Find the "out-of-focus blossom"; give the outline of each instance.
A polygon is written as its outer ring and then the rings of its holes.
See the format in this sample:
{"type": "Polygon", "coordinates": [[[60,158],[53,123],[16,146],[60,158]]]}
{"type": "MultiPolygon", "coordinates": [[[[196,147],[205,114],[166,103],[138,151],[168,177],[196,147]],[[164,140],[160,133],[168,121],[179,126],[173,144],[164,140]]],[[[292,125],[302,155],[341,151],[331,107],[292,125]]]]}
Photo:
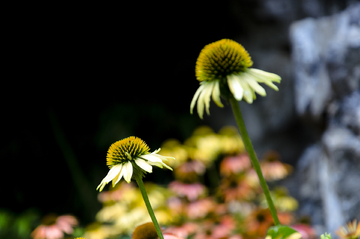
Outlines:
{"type": "Polygon", "coordinates": [[[316,233],[314,229],[309,225],[305,224],[297,224],[290,226],[301,234],[301,238],[304,239],[315,239],[316,237],[316,233]]]}
{"type": "Polygon", "coordinates": [[[121,182],[111,189],[112,190],[102,192],[98,194],[98,200],[103,203],[106,203],[116,201],[120,201],[124,202],[124,200],[131,202],[132,201],[136,198],[138,197],[137,190],[137,189],[133,183],[129,183],[129,184],[121,182]]]}
{"type": "Polygon", "coordinates": [[[220,140],[221,150],[222,154],[227,155],[236,155],[245,152],[245,147],[242,140],[238,130],[236,127],[230,126],[226,126],[221,129],[220,128],[219,134],[218,136],[220,140]]]}
{"type": "Polygon", "coordinates": [[[200,196],[205,194],[206,192],[206,187],[203,185],[199,183],[188,184],[179,182],[180,181],[174,181],[169,184],[169,189],[181,197],[186,197],[189,201],[193,201],[199,198],[200,196]]]}
{"type": "Polygon", "coordinates": [[[187,146],[190,158],[194,160],[198,160],[203,162],[207,166],[211,164],[218,156],[221,151],[221,147],[220,140],[217,134],[215,134],[211,128],[206,126],[202,126],[195,129],[192,136],[186,140],[184,144],[187,146]]]}
{"type": "Polygon", "coordinates": [[[223,216],[221,219],[220,223],[213,228],[212,232],[212,236],[216,238],[222,238],[229,237],[236,226],[236,223],[233,217],[227,216],[223,216]]]}
{"type": "Polygon", "coordinates": [[[84,237],[87,239],[106,239],[108,238],[116,233],[111,226],[107,225],[102,225],[99,223],[93,223],[89,225],[85,228],[85,230],[84,237]]]}
{"type": "MultiPolygon", "coordinates": [[[[269,209],[268,208],[262,209],[264,208],[260,208],[256,210],[255,210],[245,219],[247,234],[251,236],[256,236],[264,238],[269,227],[274,225],[273,224],[273,220],[269,209]]],[[[291,214],[287,213],[278,212],[277,214],[280,222],[283,225],[288,225],[293,222],[293,217],[291,214]]]]}
{"type": "Polygon", "coordinates": [[[219,194],[223,196],[226,203],[234,200],[239,200],[250,199],[255,197],[255,193],[253,189],[249,183],[247,182],[246,178],[233,176],[222,179],[219,189],[219,194]]]}
{"type": "Polygon", "coordinates": [[[264,238],[269,227],[273,225],[273,220],[270,213],[269,209],[257,209],[252,212],[245,220],[246,225],[245,226],[247,230],[246,229],[246,234],[250,235],[251,236],[256,236],[264,238]]]}
{"type": "Polygon", "coordinates": [[[199,175],[203,175],[206,169],[205,165],[202,162],[198,161],[188,161],[179,166],[174,170],[175,176],[176,179],[186,183],[191,183],[195,182],[199,180],[199,175]]]}
{"type": "Polygon", "coordinates": [[[237,174],[242,172],[250,168],[251,167],[251,163],[248,155],[246,154],[238,154],[240,155],[226,157],[223,159],[220,165],[220,173],[225,176],[228,176],[233,174],[237,174]]]}
{"type": "Polygon", "coordinates": [[[169,226],[166,230],[166,231],[175,235],[182,238],[187,238],[199,230],[199,224],[191,222],[188,222],[180,226],[169,226]]]}
{"type": "Polygon", "coordinates": [[[353,221],[348,223],[346,227],[342,226],[336,231],[336,233],[340,238],[347,239],[358,239],[360,236],[360,222],[358,225],[357,220],[353,220],[353,221]]]}
{"type": "Polygon", "coordinates": [[[64,237],[64,233],[69,234],[73,233],[73,227],[77,225],[78,223],[77,219],[74,216],[68,215],[57,216],[53,214],[49,214],[42,219],[42,224],[37,227],[31,234],[31,236],[35,239],[59,239],[64,237]]]}
{"type": "MultiPolygon", "coordinates": [[[[278,210],[283,212],[296,210],[298,207],[298,203],[295,198],[291,197],[288,192],[287,188],[283,187],[276,187],[274,191],[271,191],[271,196],[273,200],[275,206],[278,210]]],[[[261,195],[261,205],[264,207],[268,206],[264,195],[261,195]]]]}
{"type": "Polygon", "coordinates": [[[206,198],[202,199],[189,203],[186,210],[187,210],[187,216],[191,219],[203,218],[204,217],[215,209],[216,203],[210,198],[206,198]]]}
{"type": "Polygon", "coordinates": [[[282,163],[280,160],[280,156],[277,152],[273,151],[269,151],[260,162],[260,164],[264,177],[267,181],[273,181],[282,179],[288,175],[291,172],[292,168],[290,165],[282,163]]]}
{"type": "Polygon", "coordinates": [[[171,160],[168,162],[170,166],[176,167],[180,165],[185,162],[189,158],[189,154],[187,150],[187,147],[181,144],[178,140],[174,139],[167,139],[161,146],[163,155],[167,155],[175,158],[177,160],[171,160]]]}
{"type": "MultiPolygon", "coordinates": [[[[132,184],[128,184],[122,181],[118,187],[117,185],[113,191],[105,192],[105,196],[99,196],[104,199],[115,199],[111,201],[105,201],[104,206],[98,213],[96,217],[99,222],[111,224],[113,229],[112,232],[120,234],[123,233],[131,233],[135,226],[145,222],[151,220],[139,190],[132,184]]],[[[148,193],[148,196],[158,220],[161,223],[167,223],[171,221],[172,217],[171,213],[168,208],[165,207],[170,192],[166,189],[154,184],[145,183],[145,187],[148,193]]]]}

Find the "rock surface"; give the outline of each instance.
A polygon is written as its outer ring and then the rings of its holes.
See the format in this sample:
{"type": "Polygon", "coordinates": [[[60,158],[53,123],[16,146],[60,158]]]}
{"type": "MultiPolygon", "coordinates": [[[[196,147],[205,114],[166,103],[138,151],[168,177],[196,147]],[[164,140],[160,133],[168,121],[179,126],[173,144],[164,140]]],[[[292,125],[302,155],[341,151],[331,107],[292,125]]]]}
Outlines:
{"type": "Polygon", "coordinates": [[[297,112],[310,127],[320,128],[319,137],[316,143],[307,148],[298,162],[297,178],[301,183],[298,197],[300,198],[300,215],[311,215],[312,222],[322,230],[332,233],[342,225],[353,219],[360,219],[360,159],[360,6],[360,2],[351,6],[341,13],[318,19],[309,18],[293,23],[290,30],[293,53],[292,57],[293,63],[295,86],[295,104],[297,112]]]}

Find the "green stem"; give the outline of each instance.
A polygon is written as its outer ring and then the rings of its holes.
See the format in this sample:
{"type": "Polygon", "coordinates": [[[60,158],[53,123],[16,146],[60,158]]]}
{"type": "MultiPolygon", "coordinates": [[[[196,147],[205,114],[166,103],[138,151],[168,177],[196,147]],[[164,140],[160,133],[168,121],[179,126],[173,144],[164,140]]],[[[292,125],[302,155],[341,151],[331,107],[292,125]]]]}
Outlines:
{"type": "Polygon", "coordinates": [[[280,225],[279,219],[278,219],[275,207],[271,197],[269,189],[267,184],[263,176],[260,165],[257,158],[252,144],[248,134],[246,128],[242,115],[239,104],[235,98],[231,96],[230,101],[234,115],[235,118],[242,137],[244,144],[248,153],[253,166],[258,176],[259,180],[267,201],[268,206],[270,210],[272,217],[274,221],[275,225],[280,225]]]}
{"type": "Polygon", "coordinates": [[[160,239],[164,239],[163,235],[157,220],[155,216],[154,212],[152,208],[143,182],[141,176],[135,176],[136,181],[138,185],[144,200],[146,206],[153,223],[155,227],[155,229],[160,239]]]}

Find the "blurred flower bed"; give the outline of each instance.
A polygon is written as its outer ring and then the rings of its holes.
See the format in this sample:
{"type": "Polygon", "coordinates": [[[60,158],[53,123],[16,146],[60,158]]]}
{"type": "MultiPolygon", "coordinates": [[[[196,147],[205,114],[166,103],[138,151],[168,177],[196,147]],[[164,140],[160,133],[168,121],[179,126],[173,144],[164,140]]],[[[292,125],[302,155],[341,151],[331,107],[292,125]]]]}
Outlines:
{"type": "MultiPolygon", "coordinates": [[[[144,183],[150,200],[158,220],[165,232],[170,233],[182,238],[203,239],[214,239],[227,238],[231,239],[248,238],[265,238],[267,229],[273,225],[271,216],[262,193],[257,176],[252,167],[236,128],[225,127],[216,133],[208,127],[203,126],[196,129],[190,137],[182,143],[174,139],[168,139],[163,143],[161,153],[176,159],[168,162],[173,169],[174,180],[166,185],[160,186],[153,183],[144,183]]],[[[136,226],[151,221],[140,192],[135,184],[122,181],[116,187],[106,186],[107,191],[98,194],[98,199],[104,207],[97,213],[96,221],[86,227],[80,227],[75,217],[67,215],[60,216],[48,215],[40,222],[37,216],[28,220],[33,223],[38,222],[37,226],[32,233],[32,238],[68,238],[79,236],[89,239],[114,238],[130,238],[136,226]]],[[[281,162],[279,154],[272,151],[263,156],[260,162],[265,178],[269,184],[280,222],[285,225],[290,225],[301,233],[304,238],[315,238],[314,230],[308,225],[299,223],[293,214],[298,205],[297,201],[289,195],[287,189],[282,187],[276,187],[276,181],[285,178],[291,171],[291,166],[281,162]]],[[[4,211],[0,216],[0,227],[6,226],[7,216],[4,211]]],[[[28,225],[27,232],[32,225],[22,223],[28,225]]]]}

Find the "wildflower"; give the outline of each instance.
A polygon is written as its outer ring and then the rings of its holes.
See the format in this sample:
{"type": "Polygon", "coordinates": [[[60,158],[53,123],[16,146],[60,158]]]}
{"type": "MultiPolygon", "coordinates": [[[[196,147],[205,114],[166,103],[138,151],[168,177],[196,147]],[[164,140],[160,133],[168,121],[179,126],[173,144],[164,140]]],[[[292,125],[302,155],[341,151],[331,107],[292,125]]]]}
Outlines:
{"type": "Polygon", "coordinates": [[[139,138],[132,136],[121,140],[120,140],[112,144],[109,149],[107,155],[107,164],[110,170],[106,176],[101,182],[97,188],[101,192],[107,183],[111,181],[114,187],[119,181],[123,177],[129,184],[134,173],[142,175],[147,172],[150,173],[152,172],[152,166],[156,166],[161,168],[165,167],[171,170],[173,169],[167,165],[162,161],[174,158],[168,157],[157,154],[161,149],[156,150],[152,153],[149,153],[149,148],[145,142],[139,138]]]}
{"type": "Polygon", "coordinates": [[[55,239],[59,239],[64,237],[64,233],[69,234],[73,233],[73,227],[78,224],[78,222],[76,218],[72,216],[69,215],[57,216],[53,214],[49,214],[42,219],[42,224],[37,227],[31,234],[31,236],[35,239],[42,238],[55,239]]]}
{"type": "Polygon", "coordinates": [[[210,95],[219,107],[223,107],[219,96],[222,94],[228,97],[229,93],[233,95],[235,99],[239,101],[245,99],[246,102],[251,104],[256,97],[255,92],[262,96],[266,96],[265,89],[257,83],[264,83],[270,87],[277,91],[278,87],[271,82],[279,83],[281,79],[278,75],[266,72],[258,69],[250,68],[253,63],[247,51],[241,45],[234,41],[229,39],[223,39],[205,46],[201,51],[196,63],[196,79],[200,81],[200,85],[193,98],[190,109],[191,113],[195,105],[196,100],[198,100],[197,110],[200,118],[203,118],[203,111],[205,106],[208,115],[209,111],[210,95]]]}
{"type": "Polygon", "coordinates": [[[358,225],[357,220],[353,220],[353,222],[349,222],[347,225],[347,228],[346,228],[343,226],[340,227],[336,232],[336,233],[340,238],[347,239],[358,239],[360,236],[360,222],[358,225]]]}

